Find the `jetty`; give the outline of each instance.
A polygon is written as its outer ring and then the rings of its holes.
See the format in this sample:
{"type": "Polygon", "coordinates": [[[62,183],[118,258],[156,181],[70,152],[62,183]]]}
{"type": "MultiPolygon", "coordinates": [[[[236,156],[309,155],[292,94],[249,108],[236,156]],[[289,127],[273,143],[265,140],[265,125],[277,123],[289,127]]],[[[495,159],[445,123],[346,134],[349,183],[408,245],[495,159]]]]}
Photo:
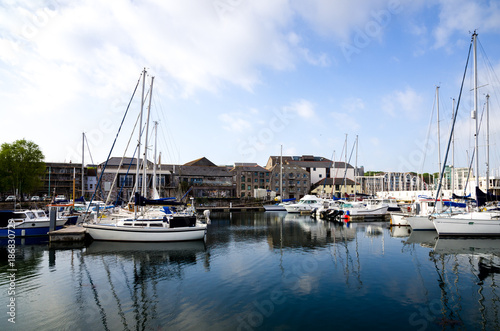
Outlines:
{"type": "Polygon", "coordinates": [[[61,229],[52,231],[49,232],[49,242],[67,242],[84,241],[86,236],[86,228],[79,226],[74,225],[66,227],[61,229]]]}

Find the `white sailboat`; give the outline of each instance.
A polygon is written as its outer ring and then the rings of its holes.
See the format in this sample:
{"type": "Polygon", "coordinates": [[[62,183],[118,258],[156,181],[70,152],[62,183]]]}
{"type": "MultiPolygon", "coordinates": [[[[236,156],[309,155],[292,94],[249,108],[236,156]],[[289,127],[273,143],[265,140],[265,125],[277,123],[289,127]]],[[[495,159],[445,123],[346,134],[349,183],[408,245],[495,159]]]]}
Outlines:
{"type": "MultiPolygon", "coordinates": [[[[476,210],[471,212],[461,214],[448,217],[438,217],[434,218],[434,224],[439,236],[500,236],[500,212],[496,211],[482,211],[476,210]]],[[[476,200],[478,195],[477,193],[479,181],[478,141],[479,130],[478,123],[478,116],[477,112],[478,108],[477,64],[477,34],[475,31],[472,36],[474,68],[474,113],[476,130],[475,131],[475,146],[476,168],[476,200]]],[[[476,208],[480,208],[479,203],[476,208]]]]}
{"type": "MultiPolygon", "coordinates": [[[[114,223],[106,224],[84,223],[87,233],[95,240],[138,242],[171,242],[197,240],[201,240],[206,238],[208,219],[206,224],[197,220],[195,213],[185,214],[168,214],[158,210],[155,212],[145,212],[144,207],[148,204],[162,204],[162,202],[156,202],[143,198],[139,192],[138,186],[139,176],[139,162],[137,162],[136,177],[136,188],[134,213],[127,217],[121,218],[114,223]]],[[[144,103],[144,93],[146,70],[142,72],[143,84],[141,103],[141,118],[140,122],[142,123],[142,114],[144,103]]],[[[142,185],[142,193],[146,192],[145,188],[146,174],[144,170],[142,185]]],[[[139,130],[138,149],[138,155],[140,155],[141,135],[141,130],[139,130]]],[[[153,81],[154,76],[152,78],[149,98],[149,107],[150,109],[153,81]]],[[[147,152],[144,152],[144,160],[146,160],[147,152]]],[[[171,201],[165,204],[172,205],[171,201]]]]}

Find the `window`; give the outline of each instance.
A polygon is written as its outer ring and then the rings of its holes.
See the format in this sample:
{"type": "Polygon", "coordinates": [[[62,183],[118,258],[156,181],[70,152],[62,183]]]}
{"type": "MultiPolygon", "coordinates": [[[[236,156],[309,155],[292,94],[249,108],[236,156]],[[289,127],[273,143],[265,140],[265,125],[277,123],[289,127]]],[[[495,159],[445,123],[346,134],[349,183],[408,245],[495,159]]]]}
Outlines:
{"type": "Polygon", "coordinates": [[[247,190],[251,190],[251,185],[248,185],[247,190]]]}
{"type": "Polygon", "coordinates": [[[241,190],[245,190],[245,185],[243,182],[241,185],[241,190]]]}
{"type": "Polygon", "coordinates": [[[133,175],[120,175],[119,181],[122,186],[125,187],[131,187],[134,185],[133,180],[133,175]]]}
{"type": "Polygon", "coordinates": [[[257,183],[258,181],[257,177],[254,181],[255,182],[257,183]]]}
{"type": "Polygon", "coordinates": [[[322,178],[322,174],[319,174],[319,178],[322,178]]]}

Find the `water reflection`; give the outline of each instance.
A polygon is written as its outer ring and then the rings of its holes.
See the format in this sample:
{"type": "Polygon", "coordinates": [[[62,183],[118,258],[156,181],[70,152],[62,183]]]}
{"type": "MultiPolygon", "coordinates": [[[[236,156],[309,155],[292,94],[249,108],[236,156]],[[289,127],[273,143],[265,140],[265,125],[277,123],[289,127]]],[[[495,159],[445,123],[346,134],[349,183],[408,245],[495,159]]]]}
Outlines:
{"type": "MultiPolygon", "coordinates": [[[[160,329],[190,330],[207,329],[227,330],[242,329],[372,329],[475,329],[499,329],[499,298],[497,281],[500,271],[500,239],[440,239],[435,231],[412,231],[407,227],[390,227],[387,222],[340,224],[316,220],[306,216],[276,212],[272,213],[214,213],[206,241],[174,243],[130,243],[94,242],[84,248],[55,249],[44,242],[34,243],[18,242],[15,261],[19,266],[19,328],[30,329],[36,324],[51,329],[155,330],[160,329]]],[[[6,290],[6,251],[4,245],[0,249],[1,292],[6,290]]],[[[10,327],[5,320],[0,320],[0,330],[10,327]]]]}

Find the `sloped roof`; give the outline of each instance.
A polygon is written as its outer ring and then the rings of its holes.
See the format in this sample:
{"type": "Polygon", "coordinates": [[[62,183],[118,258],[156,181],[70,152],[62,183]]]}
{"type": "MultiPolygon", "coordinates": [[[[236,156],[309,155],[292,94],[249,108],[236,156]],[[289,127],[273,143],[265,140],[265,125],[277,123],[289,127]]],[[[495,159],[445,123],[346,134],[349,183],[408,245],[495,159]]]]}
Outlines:
{"type": "Polygon", "coordinates": [[[217,167],[217,166],[205,157],[204,157],[197,159],[184,164],[184,166],[204,166],[217,167]]]}

